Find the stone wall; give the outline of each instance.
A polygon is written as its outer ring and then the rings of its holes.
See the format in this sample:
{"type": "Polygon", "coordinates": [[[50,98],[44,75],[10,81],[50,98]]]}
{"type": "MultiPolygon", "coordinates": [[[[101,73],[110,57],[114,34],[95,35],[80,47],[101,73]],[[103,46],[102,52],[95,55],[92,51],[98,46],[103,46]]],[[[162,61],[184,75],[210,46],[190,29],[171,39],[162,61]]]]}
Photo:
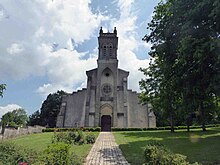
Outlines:
{"type": "Polygon", "coordinates": [[[45,127],[40,126],[36,126],[32,127],[33,126],[29,126],[26,128],[17,128],[19,129],[11,128],[5,128],[4,133],[2,134],[0,134],[0,139],[5,139],[17,137],[23,135],[35,133],[41,133],[42,131],[45,127]]]}
{"type": "Polygon", "coordinates": [[[86,97],[86,93],[87,93],[86,89],[81,89],[83,90],[79,90],[79,91],[67,96],[64,101],[66,101],[67,102],[66,109],[64,116],[64,120],[63,125],[65,127],[84,127],[85,121],[85,113],[86,97]]]}
{"type": "Polygon", "coordinates": [[[156,126],[156,117],[153,111],[152,110],[152,106],[149,104],[141,104],[139,99],[138,97],[138,93],[130,90],[129,89],[127,94],[128,96],[128,108],[129,112],[128,117],[128,127],[133,127],[150,128],[155,128],[156,126]]]}

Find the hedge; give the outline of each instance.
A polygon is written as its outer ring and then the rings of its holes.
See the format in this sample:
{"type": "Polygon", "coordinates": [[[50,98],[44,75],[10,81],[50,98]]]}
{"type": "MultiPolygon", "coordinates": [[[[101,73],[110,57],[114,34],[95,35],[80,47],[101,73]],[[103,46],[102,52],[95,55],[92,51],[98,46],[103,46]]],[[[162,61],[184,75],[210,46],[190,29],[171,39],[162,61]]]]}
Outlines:
{"type": "MultiPolygon", "coordinates": [[[[148,128],[135,128],[137,127],[130,128],[122,128],[112,127],[112,129],[110,130],[115,131],[141,131],[156,130],[169,130],[171,129],[170,126],[167,126],[165,127],[148,128]]],[[[175,126],[174,129],[176,130],[187,129],[187,126],[175,126]]],[[[220,124],[214,124],[210,125],[206,125],[207,128],[216,127],[220,127],[220,124]]],[[[198,129],[202,128],[202,126],[190,126],[190,129],[198,129]]]]}
{"type": "Polygon", "coordinates": [[[47,128],[42,130],[42,132],[70,132],[74,131],[72,132],[80,130],[82,131],[84,131],[87,132],[85,131],[92,132],[100,132],[101,130],[101,128],[99,127],[84,127],[80,128],[47,128]]]}
{"type": "MultiPolygon", "coordinates": [[[[49,128],[43,129],[43,132],[65,132],[82,130],[83,131],[96,132],[100,132],[101,130],[101,128],[99,127],[84,127],[80,128],[49,128]]],[[[139,128],[135,127],[125,128],[112,127],[111,130],[112,131],[139,131],[162,130],[169,130],[171,129],[170,126],[166,126],[166,127],[147,128],[139,128]]],[[[187,129],[187,126],[175,126],[174,129],[176,130],[187,129]]],[[[206,125],[206,128],[216,127],[220,127],[220,124],[213,124],[209,125],[206,125]]],[[[198,125],[196,126],[190,126],[190,129],[199,129],[203,127],[198,125]]]]}

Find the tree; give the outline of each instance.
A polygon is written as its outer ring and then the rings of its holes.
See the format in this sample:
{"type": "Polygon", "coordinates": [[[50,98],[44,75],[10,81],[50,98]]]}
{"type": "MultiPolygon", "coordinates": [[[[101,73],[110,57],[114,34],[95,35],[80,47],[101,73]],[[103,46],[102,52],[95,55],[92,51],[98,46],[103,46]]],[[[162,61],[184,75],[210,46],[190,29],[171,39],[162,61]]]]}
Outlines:
{"type": "Polygon", "coordinates": [[[178,73],[176,73],[175,62],[177,54],[176,53],[176,41],[178,38],[177,32],[171,41],[172,32],[174,27],[172,26],[173,22],[171,18],[170,12],[167,10],[171,4],[167,3],[163,4],[161,1],[155,9],[155,14],[148,28],[152,31],[150,35],[146,35],[144,38],[145,41],[153,43],[152,50],[149,55],[151,56],[153,60],[150,64],[149,68],[145,69],[141,68],[140,70],[145,73],[146,79],[141,79],[140,85],[142,92],[141,97],[143,101],[145,101],[143,98],[145,97],[147,101],[150,101],[154,108],[160,109],[169,119],[171,127],[171,132],[174,132],[174,127],[176,115],[176,111],[178,107],[177,102],[178,104],[180,95],[178,91],[178,73]],[[171,28],[168,31],[168,27],[173,27],[171,28]]]}
{"type": "Polygon", "coordinates": [[[43,103],[41,109],[40,117],[41,121],[41,125],[50,127],[54,127],[56,126],[56,122],[58,114],[59,114],[62,96],[66,94],[63,90],[59,91],[55,92],[57,93],[49,94],[46,99],[43,103]]]}
{"type": "Polygon", "coordinates": [[[42,120],[40,116],[40,111],[38,110],[36,111],[31,115],[29,117],[28,125],[32,126],[37,125],[42,125],[42,120]]]}
{"type": "Polygon", "coordinates": [[[3,97],[3,92],[6,88],[6,84],[0,84],[0,97],[3,97]]]}
{"type": "Polygon", "coordinates": [[[217,85],[219,81],[219,73],[220,37],[220,24],[217,20],[220,15],[220,2],[217,0],[212,0],[208,1],[204,0],[168,0],[166,1],[161,1],[155,9],[153,19],[148,25],[148,29],[150,30],[150,34],[145,36],[142,40],[153,43],[151,52],[149,54],[154,60],[147,69],[140,68],[147,77],[140,82],[140,84],[142,91],[141,97],[143,101],[149,100],[154,105],[156,105],[154,99],[158,100],[161,109],[169,115],[171,127],[171,132],[174,123],[173,119],[177,119],[180,112],[183,112],[185,117],[194,112],[198,112],[200,121],[205,132],[205,125],[208,121],[215,108],[214,103],[214,97],[219,96],[219,85],[217,85]]]}
{"type": "Polygon", "coordinates": [[[3,129],[6,127],[4,126],[17,127],[21,127],[26,126],[28,119],[27,114],[25,110],[20,108],[20,109],[13,110],[12,112],[8,112],[2,116],[2,121],[1,121],[3,129]]]}

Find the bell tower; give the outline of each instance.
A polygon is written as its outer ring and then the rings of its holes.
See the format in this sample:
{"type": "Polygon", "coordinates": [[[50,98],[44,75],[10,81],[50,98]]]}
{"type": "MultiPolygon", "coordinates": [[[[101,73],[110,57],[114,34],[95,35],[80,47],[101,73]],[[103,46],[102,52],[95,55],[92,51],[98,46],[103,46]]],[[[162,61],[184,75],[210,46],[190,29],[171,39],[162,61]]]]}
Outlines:
{"type": "Polygon", "coordinates": [[[103,33],[102,27],[101,26],[98,39],[99,45],[99,53],[98,60],[106,60],[117,59],[118,40],[116,26],[114,29],[113,33],[107,32],[109,33],[103,33]]]}

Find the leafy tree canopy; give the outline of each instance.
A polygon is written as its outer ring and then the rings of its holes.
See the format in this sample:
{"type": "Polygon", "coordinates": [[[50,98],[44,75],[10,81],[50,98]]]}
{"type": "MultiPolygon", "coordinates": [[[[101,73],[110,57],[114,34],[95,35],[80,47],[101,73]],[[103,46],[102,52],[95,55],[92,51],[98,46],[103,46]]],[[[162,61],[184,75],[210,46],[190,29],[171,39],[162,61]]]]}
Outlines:
{"type": "Polygon", "coordinates": [[[40,115],[40,111],[38,110],[36,111],[31,115],[29,117],[28,125],[33,126],[38,125],[42,125],[42,121],[40,115]]]}
{"type": "Polygon", "coordinates": [[[155,8],[153,19],[148,25],[149,33],[142,39],[147,42],[151,42],[153,46],[151,52],[148,54],[152,57],[152,61],[149,67],[139,69],[146,75],[145,79],[141,80],[140,85],[142,90],[141,97],[142,101],[150,101],[160,114],[162,112],[168,116],[171,127],[175,125],[175,121],[179,120],[183,116],[187,116],[198,111],[200,123],[203,125],[203,130],[205,130],[205,125],[210,119],[214,113],[215,106],[215,99],[220,97],[219,96],[220,55],[220,23],[218,19],[220,16],[220,4],[219,0],[167,0],[165,1],[161,1],[155,8]]]}
{"type": "Polygon", "coordinates": [[[3,92],[6,88],[6,84],[0,84],[0,97],[3,97],[3,92]]]}
{"type": "Polygon", "coordinates": [[[27,114],[25,110],[20,108],[20,109],[13,110],[12,112],[8,112],[2,116],[2,126],[5,127],[5,126],[18,127],[26,126],[28,119],[27,114]]]}
{"type": "MultiPolygon", "coordinates": [[[[40,125],[51,127],[55,127],[56,125],[57,116],[58,116],[60,109],[61,102],[62,96],[66,94],[63,90],[59,91],[55,92],[57,93],[49,94],[46,99],[43,103],[41,107],[40,118],[41,123],[40,125]]],[[[36,112],[35,115],[38,116],[38,112],[36,112]]]]}

